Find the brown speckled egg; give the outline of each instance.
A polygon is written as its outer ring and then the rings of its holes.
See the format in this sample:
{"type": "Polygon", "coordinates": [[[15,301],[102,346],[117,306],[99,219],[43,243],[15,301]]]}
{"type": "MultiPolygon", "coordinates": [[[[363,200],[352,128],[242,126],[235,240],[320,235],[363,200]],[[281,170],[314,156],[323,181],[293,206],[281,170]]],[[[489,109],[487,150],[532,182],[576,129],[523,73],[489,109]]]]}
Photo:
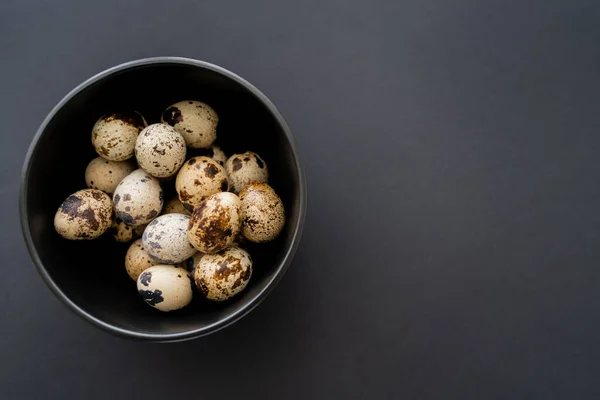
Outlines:
{"type": "Polygon", "coordinates": [[[84,240],[94,239],[100,236],[110,227],[112,219],[113,207],[110,197],[105,193],[99,190],[93,189],[85,189],[76,192],[68,197],[61,205],[55,215],[54,224],[56,231],[64,238],[71,240],[84,240]]]}
{"type": "Polygon", "coordinates": [[[229,299],[245,289],[252,275],[252,260],[248,252],[238,247],[233,247],[216,254],[207,254],[202,257],[196,267],[194,273],[194,278],[196,285],[206,298],[215,301],[224,301],[229,299]]]}
{"type": "Polygon", "coordinates": [[[173,128],[164,124],[152,124],[142,130],[137,138],[135,146],[135,151],[136,159],[141,167],[150,174],[156,177],[164,178],[174,175],[185,161],[186,151],[185,139],[173,128]]]}
{"type": "Polygon", "coordinates": [[[172,213],[179,214],[190,215],[189,211],[187,211],[181,202],[178,197],[173,197],[173,198],[165,203],[162,212],[163,216],[165,214],[174,214],[172,213]]]}
{"type": "Polygon", "coordinates": [[[266,242],[273,240],[279,235],[285,224],[285,215],[283,203],[280,198],[272,188],[267,183],[252,183],[245,186],[241,191],[239,195],[241,201],[242,221],[242,233],[249,241],[257,243],[266,242]]]}
{"type": "Polygon", "coordinates": [[[230,183],[235,193],[239,193],[244,186],[253,182],[262,182],[267,183],[269,178],[267,166],[263,159],[255,153],[251,152],[244,152],[246,153],[232,155],[227,161],[225,165],[226,171],[229,177],[230,183]]]}
{"type": "Polygon", "coordinates": [[[113,196],[113,200],[116,217],[128,225],[137,226],[147,224],[159,215],[163,204],[163,192],[157,179],[151,176],[144,170],[138,169],[123,179],[117,187],[113,196]]]}
{"type": "Polygon", "coordinates": [[[97,153],[102,157],[108,160],[117,161],[122,161],[131,158],[134,154],[136,140],[141,130],[145,128],[147,124],[142,115],[136,112],[131,112],[127,113],[118,113],[108,114],[100,118],[95,124],[92,130],[92,143],[97,153]]]}
{"type": "Polygon", "coordinates": [[[181,267],[186,269],[189,273],[193,274],[195,270],[196,267],[201,259],[205,254],[201,252],[198,252],[193,256],[185,261],[181,267]]]}
{"type": "Polygon", "coordinates": [[[188,157],[193,156],[191,157],[198,156],[204,156],[209,157],[217,161],[220,165],[224,166],[228,158],[223,150],[218,146],[213,144],[213,145],[207,148],[195,149],[191,149],[188,154],[188,157]]]}
{"type": "Polygon", "coordinates": [[[215,141],[217,134],[216,130],[219,119],[215,111],[207,104],[197,101],[181,101],[170,106],[162,114],[161,121],[175,128],[184,137],[188,147],[195,148],[205,148],[210,146],[215,141]]]}
{"type": "Polygon", "coordinates": [[[203,156],[198,156],[190,159],[182,166],[176,178],[175,187],[180,200],[186,209],[191,212],[207,197],[213,194],[229,190],[229,182],[224,168],[217,162],[211,158],[203,156]]]}
{"type": "Polygon", "coordinates": [[[126,254],[125,261],[126,272],[132,280],[137,280],[140,274],[149,267],[159,264],[155,261],[143,250],[142,240],[138,239],[131,244],[126,254]]]}
{"type": "Polygon", "coordinates": [[[128,161],[110,161],[98,156],[89,163],[85,171],[85,180],[88,187],[91,188],[101,190],[112,196],[118,184],[135,169],[132,163],[128,161]]]}
{"type": "Polygon", "coordinates": [[[151,306],[161,311],[167,312],[183,308],[191,302],[193,294],[192,287],[192,282],[186,270],[181,268],[170,265],[157,265],[144,270],[139,276],[137,280],[137,289],[142,298],[151,306]]]}
{"type": "Polygon", "coordinates": [[[223,250],[231,245],[240,231],[241,221],[240,204],[240,200],[235,194],[227,192],[222,192],[213,195],[202,202],[194,211],[190,219],[187,235],[190,242],[195,248],[204,253],[214,253],[223,250]]]}
{"type": "Polygon", "coordinates": [[[190,243],[187,236],[187,228],[189,223],[190,217],[182,214],[169,214],[160,216],[152,221],[144,231],[142,238],[144,250],[155,260],[163,264],[178,264],[193,256],[197,251],[190,243]]]}
{"type": "Polygon", "coordinates": [[[138,238],[141,237],[146,226],[147,225],[133,226],[128,225],[114,217],[110,229],[112,235],[116,241],[122,243],[126,243],[138,238]]]}

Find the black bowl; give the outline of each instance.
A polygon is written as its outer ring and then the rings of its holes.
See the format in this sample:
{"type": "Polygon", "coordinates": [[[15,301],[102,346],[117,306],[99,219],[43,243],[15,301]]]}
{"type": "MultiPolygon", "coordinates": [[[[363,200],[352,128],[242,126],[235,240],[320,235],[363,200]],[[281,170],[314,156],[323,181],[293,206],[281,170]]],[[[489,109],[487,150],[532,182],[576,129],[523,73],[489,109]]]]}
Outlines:
{"type": "Polygon", "coordinates": [[[90,322],[113,333],[133,338],[160,341],[178,341],[210,334],[238,320],[260,303],[280,280],[289,266],[299,243],[306,213],[306,182],[295,141],[282,116],[264,94],[242,78],[220,67],[191,59],[162,57],[134,61],[111,68],[87,80],[64,97],[42,123],[29,149],[23,168],[20,197],[20,210],[23,233],[30,254],[38,271],[51,290],[70,308],[90,322]],[[220,117],[217,142],[227,154],[251,150],[261,155],[269,167],[271,184],[282,198],[287,214],[286,226],[279,238],[271,243],[247,247],[254,260],[253,276],[246,290],[226,303],[215,303],[203,300],[197,291],[191,305],[177,312],[163,313],[150,307],[139,298],[135,283],[127,275],[124,268],[124,255],[129,245],[116,243],[108,233],[93,241],[70,241],[60,238],[53,228],[53,218],[58,207],[68,195],[85,187],[84,173],[87,163],[96,156],[91,143],[91,128],[100,115],[113,110],[139,110],[150,123],[159,122],[161,113],[169,104],[188,99],[201,100],[211,105],[220,117]]]}

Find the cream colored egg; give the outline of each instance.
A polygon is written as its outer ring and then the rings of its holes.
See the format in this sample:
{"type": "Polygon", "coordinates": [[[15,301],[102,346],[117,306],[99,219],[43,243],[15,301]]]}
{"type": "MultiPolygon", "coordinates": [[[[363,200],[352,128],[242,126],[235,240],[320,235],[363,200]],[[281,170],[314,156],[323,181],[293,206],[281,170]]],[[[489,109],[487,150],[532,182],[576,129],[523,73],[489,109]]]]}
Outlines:
{"type": "Polygon", "coordinates": [[[163,216],[165,214],[173,214],[171,213],[179,214],[190,215],[189,211],[187,211],[181,202],[178,197],[173,197],[173,198],[165,203],[162,212],[163,216]]]}
{"type": "Polygon", "coordinates": [[[203,156],[209,157],[217,161],[220,165],[224,166],[228,158],[223,150],[217,145],[214,144],[208,148],[194,149],[189,150],[188,157],[203,156]]]}
{"type": "Polygon", "coordinates": [[[241,228],[240,200],[235,194],[227,192],[222,192],[213,195],[204,200],[194,211],[191,216],[187,233],[189,241],[195,248],[204,253],[214,253],[222,250],[232,245],[241,228]]]}
{"type": "Polygon", "coordinates": [[[135,149],[136,160],[141,167],[150,174],[156,177],[163,178],[173,176],[185,161],[186,151],[185,139],[173,127],[163,124],[152,124],[142,130],[137,138],[135,149]]]}
{"type": "Polygon", "coordinates": [[[128,225],[137,226],[147,224],[159,215],[162,209],[163,201],[163,193],[158,180],[150,175],[142,169],[138,169],[123,179],[117,187],[113,196],[113,200],[116,217],[128,225]]]}
{"type": "Polygon", "coordinates": [[[128,225],[121,221],[113,217],[113,220],[110,229],[112,235],[116,241],[122,243],[126,243],[138,238],[142,236],[144,230],[147,225],[133,226],[128,225]]]}
{"type": "Polygon", "coordinates": [[[216,161],[221,165],[224,166],[228,158],[227,157],[225,153],[219,146],[215,145],[212,145],[210,149],[212,150],[213,154],[211,158],[212,158],[216,161]]]}
{"type": "Polygon", "coordinates": [[[229,182],[224,168],[217,162],[211,158],[203,156],[198,156],[190,159],[184,163],[177,175],[175,185],[178,196],[184,207],[190,212],[201,203],[204,199],[213,194],[229,190],[229,182]]]}
{"type": "Polygon", "coordinates": [[[151,306],[161,311],[167,312],[183,308],[191,302],[193,294],[191,279],[185,269],[169,265],[157,265],[144,270],[139,276],[137,280],[137,289],[142,298],[151,306]]]}
{"type": "Polygon", "coordinates": [[[105,115],[98,120],[93,127],[92,132],[92,143],[97,153],[102,157],[108,160],[117,161],[122,161],[131,158],[134,154],[137,137],[141,130],[145,128],[147,124],[142,115],[137,112],[130,112],[126,113],[115,113],[105,115]]]}
{"type": "Polygon", "coordinates": [[[214,142],[217,136],[217,126],[219,119],[217,113],[207,104],[197,101],[181,101],[170,106],[162,114],[161,121],[175,128],[184,138],[188,147],[195,148],[207,148],[214,142]]]}
{"type": "Polygon", "coordinates": [[[189,273],[193,274],[196,267],[201,259],[205,254],[206,253],[198,252],[188,259],[183,263],[182,263],[181,267],[186,269],[189,273]]]}
{"type": "Polygon", "coordinates": [[[187,234],[187,230],[190,218],[188,215],[178,214],[167,214],[158,217],[152,221],[144,231],[142,238],[144,250],[155,260],[163,264],[168,264],[172,265],[180,263],[193,256],[197,251],[189,242],[187,234]]]}
{"type": "Polygon", "coordinates": [[[110,227],[112,218],[113,208],[112,202],[109,196],[105,193],[99,190],[93,189],[85,189],[76,192],[63,201],[55,215],[54,224],[56,231],[64,238],[71,240],[85,240],[94,239],[100,236],[110,227]]]}
{"type": "Polygon", "coordinates": [[[207,254],[202,257],[196,267],[194,273],[194,280],[198,288],[207,299],[215,301],[224,301],[231,298],[245,289],[252,275],[252,260],[248,252],[238,247],[233,247],[216,254],[207,254]]]}
{"type": "Polygon", "coordinates": [[[118,184],[128,175],[136,169],[130,161],[113,161],[107,160],[101,157],[97,157],[90,162],[87,167],[85,173],[85,180],[88,187],[91,188],[101,190],[112,196],[118,184]]]}
{"type": "Polygon", "coordinates": [[[262,182],[267,183],[269,176],[267,166],[263,159],[258,154],[251,152],[247,152],[240,154],[235,154],[230,157],[224,165],[234,192],[239,193],[244,186],[253,182],[262,182]]]}
{"type": "Polygon", "coordinates": [[[142,272],[148,268],[158,264],[158,262],[154,261],[143,249],[142,240],[138,239],[131,244],[126,254],[125,259],[125,265],[126,271],[130,278],[137,280],[139,276],[142,272]]]}
{"type": "Polygon", "coordinates": [[[249,241],[257,243],[266,242],[273,240],[279,235],[285,224],[285,215],[283,203],[280,198],[272,188],[267,183],[252,183],[245,186],[241,191],[239,195],[241,201],[242,223],[242,233],[249,241]]]}

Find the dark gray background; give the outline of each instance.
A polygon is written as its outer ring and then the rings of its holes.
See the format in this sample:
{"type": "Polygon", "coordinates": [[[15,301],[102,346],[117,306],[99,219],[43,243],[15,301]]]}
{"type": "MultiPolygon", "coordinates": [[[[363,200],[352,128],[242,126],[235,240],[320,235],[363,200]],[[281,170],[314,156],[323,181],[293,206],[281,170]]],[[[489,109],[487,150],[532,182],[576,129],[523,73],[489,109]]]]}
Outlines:
{"type": "Polygon", "coordinates": [[[152,1],[6,0],[0,3],[0,184],[1,206],[0,349],[0,398],[144,399],[173,397],[279,399],[344,398],[467,399],[591,399],[600,397],[600,164],[600,2],[555,0],[257,1],[152,1]],[[190,342],[167,345],[134,342],[110,336],[73,315],[46,288],[29,259],[19,229],[17,203],[20,170],[28,144],[45,115],[74,86],[103,69],[128,60],[157,55],[187,56],[220,64],[253,82],[276,103],[294,131],[306,166],[309,186],[309,214],[303,240],[290,271],[268,299],[245,319],[213,336],[190,342]]]}

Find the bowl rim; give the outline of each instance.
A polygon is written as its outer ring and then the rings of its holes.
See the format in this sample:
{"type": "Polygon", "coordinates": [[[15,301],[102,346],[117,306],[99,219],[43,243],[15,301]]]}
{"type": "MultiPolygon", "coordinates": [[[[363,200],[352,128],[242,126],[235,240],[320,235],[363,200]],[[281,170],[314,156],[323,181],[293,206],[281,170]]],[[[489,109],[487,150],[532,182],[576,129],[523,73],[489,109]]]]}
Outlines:
{"type": "Polygon", "coordinates": [[[234,323],[246,315],[262,302],[284,276],[291,263],[300,241],[306,218],[307,198],[307,187],[305,171],[300,159],[298,147],[289,127],[282,115],[271,101],[256,87],[240,76],[220,66],[207,62],[184,57],[160,56],[133,60],[106,69],[89,78],[74,88],[55,105],[40,125],[29,146],[22,169],[19,196],[19,210],[22,231],[29,255],[42,279],[51,290],[67,307],[87,321],[104,330],[123,337],[156,342],[177,342],[205,336],[218,331],[234,323]],[[282,129],[291,147],[299,177],[299,217],[293,233],[292,242],[281,262],[276,266],[277,270],[272,278],[263,289],[233,313],[224,318],[204,327],[178,333],[162,334],[147,333],[124,328],[113,325],[93,316],[74,303],[56,284],[45,269],[34,245],[29,226],[29,217],[26,212],[27,204],[27,191],[32,157],[36,152],[39,140],[49,123],[63,106],[84,89],[112,74],[136,67],[165,63],[186,65],[210,70],[236,82],[247,89],[268,109],[282,129]]]}

